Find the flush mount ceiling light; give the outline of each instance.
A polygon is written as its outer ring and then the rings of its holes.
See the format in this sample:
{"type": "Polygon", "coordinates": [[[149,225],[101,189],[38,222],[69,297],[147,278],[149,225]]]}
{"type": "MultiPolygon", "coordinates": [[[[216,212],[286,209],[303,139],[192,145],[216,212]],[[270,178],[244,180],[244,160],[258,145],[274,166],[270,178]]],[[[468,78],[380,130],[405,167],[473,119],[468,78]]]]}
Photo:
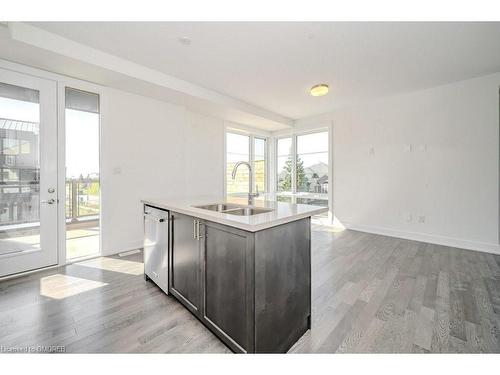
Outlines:
{"type": "Polygon", "coordinates": [[[310,94],[313,96],[317,97],[319,96],[323,96],[327,94],[329,90],[329,86],[326,84],[320,84],[313,86],[310,90],[310,94]]]}

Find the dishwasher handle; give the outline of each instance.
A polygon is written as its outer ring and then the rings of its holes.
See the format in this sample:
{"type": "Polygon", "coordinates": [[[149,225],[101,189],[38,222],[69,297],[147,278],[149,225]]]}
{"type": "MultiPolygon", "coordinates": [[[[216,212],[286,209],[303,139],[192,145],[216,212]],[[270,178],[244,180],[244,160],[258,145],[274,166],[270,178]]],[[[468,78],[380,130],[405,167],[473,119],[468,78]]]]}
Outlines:
{"type": "Polygon", "coordinates": [[[166,221],[166,218],[158,217],[154,215],[150,212],[145,212],[144,214],[144,218],[148,220],[156,221],[157,222],[162,223],[166,221]]]}

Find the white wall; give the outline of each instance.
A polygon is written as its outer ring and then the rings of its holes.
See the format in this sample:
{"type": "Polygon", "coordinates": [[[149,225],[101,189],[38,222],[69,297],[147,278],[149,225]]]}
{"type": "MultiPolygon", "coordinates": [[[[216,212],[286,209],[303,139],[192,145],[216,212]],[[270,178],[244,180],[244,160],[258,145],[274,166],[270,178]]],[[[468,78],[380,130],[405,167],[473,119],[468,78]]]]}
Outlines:
{"type": "Polygon", "coordinates": [[[223,195],[224,175],[224,145],[225,129],[223,120],[209,117],[191,112],[186,112],[185,143],[185,148],[186,156],[184,166],[185,185],[184,194],[190,197],[219,194],[223,195]]]}
{"type": "MultiPolygon", "coordinates": [[[[224,120],[188,111],[185,107],[119,90],[97,85],[87,82],[0,59],[0,67],[56,81],[60,87],[59,96],[64,97],[64,87],[68,86],[101,94],[101,172],[101,251],[105,255],[142,247],[143,235],[142,206],[141,199],[159,197],[165,198],[178,196],[223,195],[224,127],[224,120]]],[[[62,251],[65,239],[61,236],[59,245],[60,249],[60,265],[65,263],[65,255],[62,251]]],[[[64,190],[65,182],[63,173],[60,177],[60,191],[64,190]]],[[[64,105],[61,101],[59,117],[64,118],[64,105]]],[[[60,146],[64,146],[64,133],[60,132],[60,146]]],[[[59,169],[64,171],[64,160],[59,160],[59,169]]],[[[65,229],[65,224],[62,220],[59,229],[62,233],[65,229]]],[[[60,216],[64,215],[64,207],[60,206],[60,216]]]]}
{"type": "Polygon", "coordinates": [[[333,121],[334,193],[334,214],[344,225],[356,229],[467,248],[499,252],[499,97],[500,73],[420,91],[378,100],[317,117],[297,121],[297,129],[328,121],[333,121]],[[425,222],[419,222],[420,216],[425,216],[425,222]]]}
{"type": "Polygon", "coordinates": [[[143,235],[141,199],[155,197],[179,197],[191,195],[214,194],[223,194],[223,143],[224,125],[222,120],[192,113],[179,106],[113,89],[106,89],[103,97],[101,143],[102,215],[102,251],[104,255],[141,247],[143,235]]]}

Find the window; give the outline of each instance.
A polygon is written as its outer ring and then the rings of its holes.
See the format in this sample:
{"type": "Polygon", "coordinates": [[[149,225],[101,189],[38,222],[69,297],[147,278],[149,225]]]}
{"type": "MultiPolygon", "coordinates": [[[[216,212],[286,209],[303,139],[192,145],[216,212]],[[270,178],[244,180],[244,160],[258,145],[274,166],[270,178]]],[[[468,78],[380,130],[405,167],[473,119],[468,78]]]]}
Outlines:
{"type": "Polygon", "coordinates": [[[249,136],[231,133],[226,133],[226,190],[228,194],[234,193],[243,192],[248,190],[248,179],[249,177],[247,168],[243,168],[239,169],[236,177],[233,181],[231,174],[235,165],[238,161],[243,161],[250,162],[250,157],[249,136]]]}
{"type": "Polygon", "coordinates": [[[277,169],[278,173],[277,178],[278,183],[277,188],[278,192],[292,192],[292,173],[293,165],[292,142],[292,137],[289,138],[282,138],[277,140],[277,169]]]}
{"type": "Polygon", "coordinates": [[[2,144],[3,142],[2,149],[2,153],[5,155],[18,155],[19,153],[19,141],[18,139],[6,138],[2,138],[2,144]]]}
{"type": "Polygon", "coordinates": [[[261,192],[266,191],[267,161],[267,142],[266,138],[251,135],[247,135],[230,132],[226,132],[226,194],[244,193],[248,192],[249,176],[248,168],[244,166],[239,167],[235,179],[232,179],[232,172],[236,163],[240,161],[248,162],[252,164],[255,186],[261,192]]]}
{"type": "Polygon", "coordinates": [[[322,132],[296,136],[297,138],[296,180],[297,191],[302,192],[328,194],[328,132],[322,132]]]}
{"type": "Polygon", "coordinates": [[[258,189],[258,191],[263,192],[265,191],[266,163],[266,139],[262,138],[254,137],[254,159],[253,157],[254,178],[255,184],[258,189]]]}
{"type": "Polygon", "coordinates": [[[66,218],[66,255],[68,259],[72,259],[91,255],[99,253],[100,188],[99,149],[99,95],[67,87],[65,94],[66,172],[66,202],[65,206],[66,218]]]}
{"type": "Polygon", "coordinates": [[[329,154],[329,142],[328,131],[323,131],[319,132],[311,133],[276,139],[276,162],[277,184],[276,189],[278,194],[278,200],[307,204],[323,205],[328,206],[329,154]]]}
{"type": "Polygon", "coordinates": [[[20,153],[23,154],[30,154],[31,150],[30,146],[30,142],[25,140],[20,140],[20,153]]]}
{"type": "Polygon", "coordinates": [[[15,166],[16,162],[16,156],[12,155],[5,155],[4,158],[4,162],[5,166],[15,166]]]}
{"type": "Polygon", "coordinates": [[[19,170],[14,168],[6,168],[2,169],[2,182],[18,182],[20,181],[19,176],[19,170]]]}

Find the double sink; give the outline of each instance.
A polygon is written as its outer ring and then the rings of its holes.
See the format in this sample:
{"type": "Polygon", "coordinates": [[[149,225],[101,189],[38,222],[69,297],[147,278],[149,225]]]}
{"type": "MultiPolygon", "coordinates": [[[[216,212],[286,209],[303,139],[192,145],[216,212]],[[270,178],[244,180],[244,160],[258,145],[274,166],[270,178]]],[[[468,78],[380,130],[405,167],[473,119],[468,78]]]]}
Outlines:
{"type": "Polygon", "coordinates": [[[259,214],[266,213],[273,211],[272,209],[259,208],[253,207],[236,205],[223,203],[215,203],[217,204],[212,204],[197,206],[193,207],[198,208],[227,214],[239,216],[251,216],[259,214]]]}

